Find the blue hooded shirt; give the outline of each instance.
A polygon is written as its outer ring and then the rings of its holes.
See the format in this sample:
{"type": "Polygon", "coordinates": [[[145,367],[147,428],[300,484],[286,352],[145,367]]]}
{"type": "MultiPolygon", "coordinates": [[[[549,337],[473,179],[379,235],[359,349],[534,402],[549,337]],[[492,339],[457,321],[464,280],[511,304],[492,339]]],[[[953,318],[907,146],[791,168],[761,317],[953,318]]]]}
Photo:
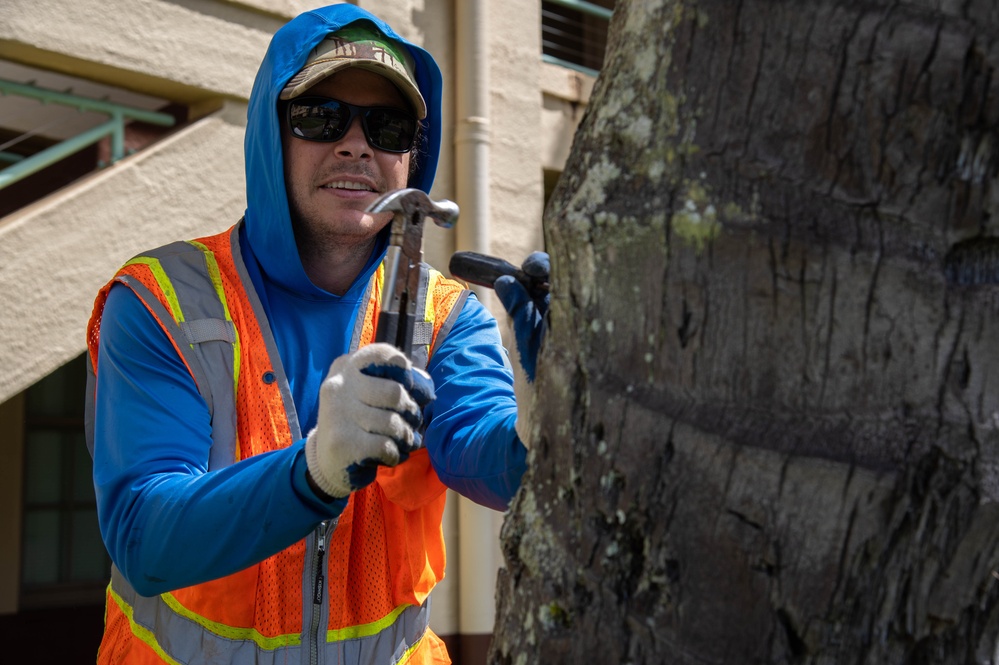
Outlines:
{"type": "MultiPolygon", "coordinates": [[[[130,289],[117,285],[111,288],[102,317],[95,405],[94,478],[102,536],[114,562],[139,594],[150,595],[213,579],[241,570],[293,544],[343,509],[347,500],[324,503],[307,487],[303,438],[285,449],[258,455],[221,469],[207,468],[212,441],[209,411],[187,369],[158,323],[130,289]]],[[[285,191],[277,97],[287,81],[302,67],[309,53],[326,35],[357,20],[366,20],[410,50],[416,64],[416,81],[428,105],[422,144],[412,157],[418,162],[408,185],[430,192],[441,142],[441,74],[430,53],[403,40],[383,21],[355,6],[342,4],[306,12],[277,31],[258,72],[249,100],[245,147],[247,203],[239,244],[253,285],[262,302],[287,375],[302,434],[316,426],[319,387],[334,359],[348,352],[353,323],[365,305],[362,293],[385,252],[385,237],[349,290],[339,297],[316,286],[308,279],[298,255],[285,191]]],[[[504,510],[517,489],[526,464],[526,450],[515,433],[516,411],[512,371],[494,319],[474,297],[468,298],[451,332],[426,367],[434,381],[437,398],[425,411],[425,445],[438,476],[448,486],[482,505],[504,510]]]]}

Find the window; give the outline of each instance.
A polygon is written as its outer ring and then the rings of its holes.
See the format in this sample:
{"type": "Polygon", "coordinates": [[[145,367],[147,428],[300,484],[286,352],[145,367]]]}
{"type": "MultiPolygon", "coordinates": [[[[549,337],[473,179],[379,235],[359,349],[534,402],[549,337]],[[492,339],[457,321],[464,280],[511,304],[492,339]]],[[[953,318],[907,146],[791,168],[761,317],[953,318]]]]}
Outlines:
{"type": "Polygon", "coordinates": [[[86,446],[84,433],[85,359],[83,355],[54,372],[27,390],[25,408],[24,497],[21,588],[21,606],[27,608],[51,607],[101,603],[110,574],[110,561],[100,537],[92,477],[92,462],[86,446]]]}
{"type": "Polygon", "coordinates": [[[615,0],[542,0],[542,53],[545,61],[573,68],[595,76],[601,68],[606,48],[607,31],[615,0]]]}

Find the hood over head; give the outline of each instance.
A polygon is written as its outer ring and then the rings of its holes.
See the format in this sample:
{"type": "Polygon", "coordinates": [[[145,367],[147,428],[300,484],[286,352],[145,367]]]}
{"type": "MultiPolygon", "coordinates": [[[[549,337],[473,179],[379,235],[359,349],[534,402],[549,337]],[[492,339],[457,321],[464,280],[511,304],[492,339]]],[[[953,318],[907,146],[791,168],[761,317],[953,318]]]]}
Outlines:
{"type": "Polygon", "coordinates": [[[247,194],[247,207],[245,215],[246,236],[254,255],[268,278],[295,292],[316,295],[326,293],[311,283],[302,266],[295,241],[284,182],[284,168],[278,109],[280,95],[290,80],[298,74],[314,51],[329,34],[358,21],[368,21],[386,36],[400,43],[412,58],[412,73],[426,106],[426,117],[422,120],[421,143],[414,148],[410,156],[416,165],[407,185],[429,193],[434,180],[440,151],[442,79],[438,65],[427,51],[404,40],[385,22],[363,9],[347,4],[337,4],[303,13],[278,30],[273,37],[259,69],[250,95],[244,144],[247,194]]]}

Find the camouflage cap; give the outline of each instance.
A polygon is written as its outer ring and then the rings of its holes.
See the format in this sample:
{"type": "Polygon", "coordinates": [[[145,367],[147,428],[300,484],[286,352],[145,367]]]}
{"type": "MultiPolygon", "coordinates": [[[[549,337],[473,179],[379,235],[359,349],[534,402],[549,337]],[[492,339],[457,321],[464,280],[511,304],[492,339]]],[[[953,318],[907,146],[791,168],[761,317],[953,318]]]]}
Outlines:
{"type": "Polygon", "coordinates": [[[387,38],[371,24],[364,22],[355,22],[329,35],[312,50],[305,64],[299,72],[289,80],[280,95],[280,99],[287,100],[300,95],[317,83],[336,72],[349,67],[357,67],[377,73],[392,81],[411,103],[419,120],[427,116],[426,104],[415,81],[413,58],[405,46],[387,38]]]}

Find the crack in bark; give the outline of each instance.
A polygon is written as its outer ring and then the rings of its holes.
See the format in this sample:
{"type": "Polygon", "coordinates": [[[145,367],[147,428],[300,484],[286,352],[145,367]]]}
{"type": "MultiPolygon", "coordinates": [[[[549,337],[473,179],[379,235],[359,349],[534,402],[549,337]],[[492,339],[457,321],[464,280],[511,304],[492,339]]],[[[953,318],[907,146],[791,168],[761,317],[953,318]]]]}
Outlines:
{"type": "MultiPolygon", "coordinates": [[[[834,263],[831,267],[832,274],[830,280],[828,311],[826,319],[828,330],[824,345],[823,371],[821,379],[817,405],[820,409],[824,403],[831,363],[832,343],[836,321],[836,297],[838,282],[836,267],[834,263]]],[[[823,250],[823,279],[825,279],[826,269],[829,265],[828,258],[828,250],[823,250]]]]}
{"type": "Polygon", "coordinates": [[[874,306],[879,274],[882,266],[884,238],[880,220],[875,213],[875,218],[879,220],[878,226],[879,236],[879,248],[875,255],[876,259],[874,269],[871,276],[864,312],[863,337],[865,341],[862,346],[862,364],[863,372],[866,374],[868,363],[867,349],[868,345],[867,341],[870,336],[870,327],[872,312],[874,306]]]}

